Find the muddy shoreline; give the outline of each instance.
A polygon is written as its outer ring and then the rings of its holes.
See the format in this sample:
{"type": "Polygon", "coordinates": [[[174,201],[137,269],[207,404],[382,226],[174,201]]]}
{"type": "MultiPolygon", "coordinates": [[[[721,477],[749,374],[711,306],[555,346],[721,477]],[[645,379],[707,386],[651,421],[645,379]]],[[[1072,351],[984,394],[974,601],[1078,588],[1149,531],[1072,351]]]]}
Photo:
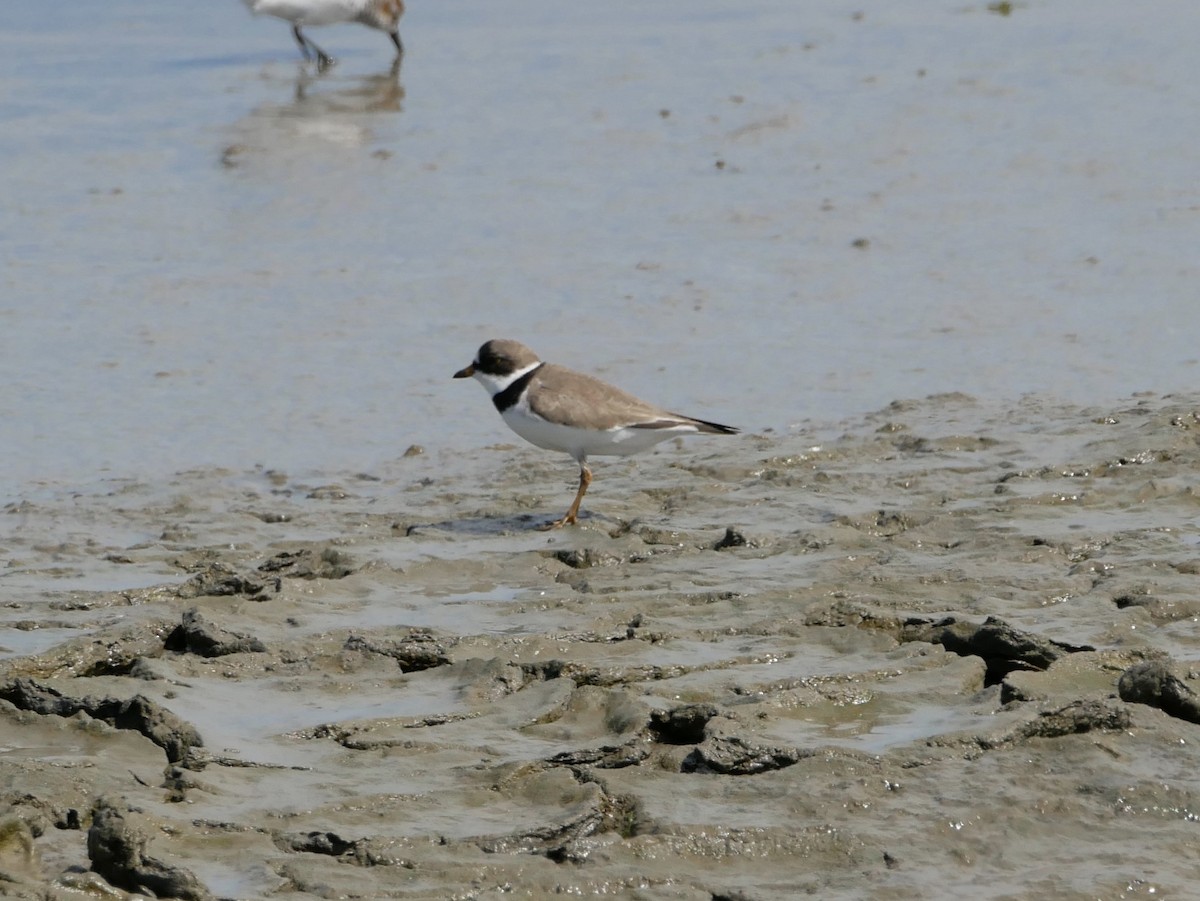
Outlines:
{"type": "Polygon", "coordinates": [[[1200,567],[1200,397],[1146,395],[1091,409],[1028,400],[994,407],[960,394],[900,403],[834,429],[672,445],[630,461],[600,462],[581,528],[546,534],[530,530],[570,499],[570,461],[508,444],[452,456],[415,450],[378,471],[300,480],[279,472],[196,470],[163,483],[117,480],[90,490],[11,503],[6,510],[0,674],[0,889],[13,898],[117,897],[121,890],[193,898],[481,898],[562,894],[694,899],[1010,897],[1184,897],[1193,884],[1199,754],[1193,661],[1200,567]]]}

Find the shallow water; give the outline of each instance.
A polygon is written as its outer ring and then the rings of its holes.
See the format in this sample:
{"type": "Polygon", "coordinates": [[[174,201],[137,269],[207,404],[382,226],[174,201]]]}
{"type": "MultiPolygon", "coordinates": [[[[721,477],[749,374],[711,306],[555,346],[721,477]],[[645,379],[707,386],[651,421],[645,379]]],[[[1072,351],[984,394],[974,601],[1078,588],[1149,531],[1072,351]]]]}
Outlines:
{"type": "Polygon", "coordinates": [[[839,421],[903,398],[950,390],[1010,400],[1029,392],[1088,404],[1196,382],[1197,124],[1177,111],[1196,106],[1198,86],[1175,44],[1176,30],[1198,16],[1192,3],[1172,2],[1152,16],[1120,2],[1016,5],[1008,16],[987,8],[908,2],[853,14],[841,4],[675,2],[574,7],[537,0],[511,9],[477,1],[412,6],[402,24],[410,55],[395,80],[384,36],[350,25],[318,32],[342,63],[321,79],[304,68],[283,22],[250,18],[238,2],[155,6],[119,0],[89,12],[87,28],[64,29],[34,6],[17,4],[0,28],[0,68],[8,126],[0,140],[7,197],[0,220],[8,267],[1,305],[0,398],[7,450],[0,499],[121,478],[212,466],[311,472],[374,469],[416,442],[434,453],[470,452],[502,435],[483,396],[448,378],[487,336],[521,337],[549,358],[608,376],[664,405],[753,429],[839,421]]]}

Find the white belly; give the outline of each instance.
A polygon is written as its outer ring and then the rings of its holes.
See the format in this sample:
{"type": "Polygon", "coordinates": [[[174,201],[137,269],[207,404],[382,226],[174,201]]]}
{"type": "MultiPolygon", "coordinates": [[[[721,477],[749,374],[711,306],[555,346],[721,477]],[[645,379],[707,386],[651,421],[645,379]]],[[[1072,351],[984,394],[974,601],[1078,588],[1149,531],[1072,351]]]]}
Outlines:
{"type": "Polygon", "coordinates": [[[621,456],[638,453],[680,433],[694,431],[690,428],[670,429],[645,429],[623,428],[604,431],[595,431],[554,424],[532,415],[519,404],[501,414],[511,429],[523,438],[538,447],[567,453],[580,462],[590,456],[614,455],[621,456]]]}

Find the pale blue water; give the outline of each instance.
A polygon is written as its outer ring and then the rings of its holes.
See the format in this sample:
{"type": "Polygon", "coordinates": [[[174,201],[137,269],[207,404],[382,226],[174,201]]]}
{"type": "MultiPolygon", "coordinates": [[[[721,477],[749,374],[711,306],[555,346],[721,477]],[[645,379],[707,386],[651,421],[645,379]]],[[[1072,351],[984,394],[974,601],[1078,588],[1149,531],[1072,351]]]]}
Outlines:
{"type": "Polygon", "coordinates": [[[1200,6],[1180,0],[1145,10],[1112,0],[1017,5],[1008,17],[975,5],[918,0],[865,6],[861,21],[841,2],[671,0],[599,4],[413,0],[401,28],[409,52],[398,84],[387,77],[390,45],[384,36],[353,25],[313,31],[320,44],[343,61],[327,78],[305,77],[286,24],[250,17],[238,1],[156,5],[114,0],[65,19],[34,3],[8,4],[0,24],[0,251],[0,416],[3,420],[0,501],[113,476],[164,474],[194,466],[364,470],[418,442],[434,453],[509,439],[479,389],[448,378],[488,336],[520,337],[549,358],[604,375],[664,406],[753,429],[840,420],[900,398],[954,390],[1002,400],[1030,392],[1100,405],[1139,390],[1167,392],[1196,386],[1200,120],[1194,55],[1180,38],[1200,26],[1200,6]]]}

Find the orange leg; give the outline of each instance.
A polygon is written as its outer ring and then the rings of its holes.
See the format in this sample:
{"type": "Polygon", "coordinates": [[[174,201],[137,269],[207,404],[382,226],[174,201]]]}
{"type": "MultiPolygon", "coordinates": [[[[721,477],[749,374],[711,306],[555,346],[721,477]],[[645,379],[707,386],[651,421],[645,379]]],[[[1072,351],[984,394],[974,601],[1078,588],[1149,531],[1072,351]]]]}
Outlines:
{"type": "Polygon", "coordinates": [[[578,512],[583,498],[592,480],[592,473],[586,464],[581,464],[580,479],[577,494],[573,502],[564,517],[541,527],[541,530],[546,531],[558,528],[568,524],[576,524],[578,512]]]}

